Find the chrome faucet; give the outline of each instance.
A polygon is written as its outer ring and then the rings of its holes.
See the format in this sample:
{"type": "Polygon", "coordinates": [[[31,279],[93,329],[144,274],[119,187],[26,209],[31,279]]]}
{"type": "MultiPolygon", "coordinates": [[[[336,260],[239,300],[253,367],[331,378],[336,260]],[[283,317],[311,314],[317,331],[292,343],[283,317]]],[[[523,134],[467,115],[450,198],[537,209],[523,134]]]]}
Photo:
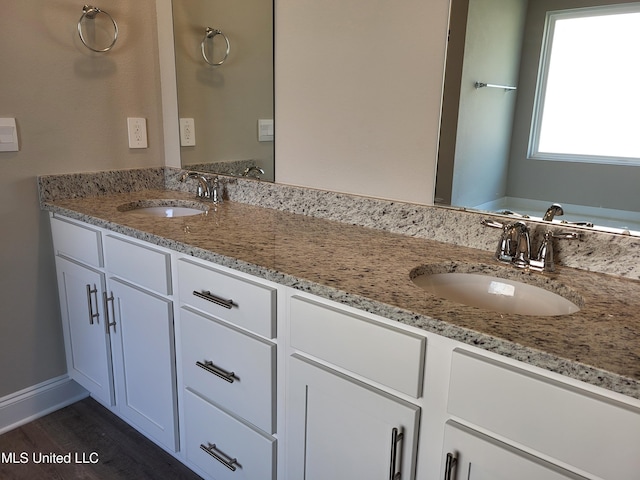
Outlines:
{"type": "Polygon", "coordinates": [[[535,257],[531,258],[531,241],[529,228],[524,222],[519,221],[509,224],[503,224],[499,222],[491,220],[483,220],[482,224],[489,227],[502,229],[502,231],[496,251],[495,256],[497,260],[504,263],[508,263],[518,268],[529,269],[542,272],[553,272],[555,268],[554,260],[553,245],[552,239],[581,239],[581,234],[564,232],[554,233],[550,231],[545,232],[542,241],[535,257]]]}
{"type": "MultiPolygon", "coordinates": [[[[560,204],[554,203],[547,209],[542,219],[542,220],[547,221],[552,221],[555,216],[560,216],[564,215],[564,211],[562,206],[560,204]]],[[[562,220],[560,223],[567,225],[594,227],[594,223],[585,221],[573,222],[562,220]]]]}
{"type": "Polygon", "coordinates": [[[560,204],[554,203],[547,209],[542,219],[545,221],[552,221],[555,216],[560,216],[564,215],[564,212],[562,207],[560,204]]]}
{"type": "Polygon", "coordinates": [[[203,174],[194,171],[190,171],[180,175],[180,181],[183,182],[190,178],[196,179],[199,182],[196,194],[196,198],[208,200],[214,203],[221,203],[223,202],[220,186],[219,177],[215,176],[212,180],[203,174]]]}
{"type": "Polygon", "coordinates": [[[505,263],[509,263],[520,268],[524,268],[528,266],[530,254],[530,239],[529,230],[526,224],[522,221],[518,221],[508,224],[504,224],[489,220],[483,220],[483,225],[502,229],[502,233],[496,251],[495,256],[498,261],[505,263]]]}
{"type": "Polygon", "coordinates": [[[243,177],[247,177],[252,176],[257,179],[259,180],[260,179],[260,175],[264,175],[265,171],[261,168],[257,166],[250,166],[245,169],[242,174],[243,177]],[[255,173],[255,176],[250,174],[255,173]]]}

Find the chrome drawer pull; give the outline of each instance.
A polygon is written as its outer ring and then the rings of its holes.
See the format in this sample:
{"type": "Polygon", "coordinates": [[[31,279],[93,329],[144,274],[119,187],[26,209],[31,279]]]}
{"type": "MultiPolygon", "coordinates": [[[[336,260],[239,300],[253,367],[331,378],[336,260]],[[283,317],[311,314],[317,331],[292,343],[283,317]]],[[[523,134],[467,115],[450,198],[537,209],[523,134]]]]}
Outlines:
{"type": "Polygon", "coordinates": [[[231,458],[226,455],[216,448],[216,445],[208,442],[206,447],[204,444],[200,444],[200,448],[221,463],[226,467],[232,471],[236,471],[237,459],[235,458],[231,458]]]}
{"type": "MultiPolygon", "coordinates": [[[[394,428],[392,430],[391,454],[390,465],[390,469],[389,480],[399,480],[401,477],[401,472],[397,471],[398,451],[398,444],[403,440],[403,434],[402,429],[394,428]]],[[[402,454],[400,448],[400,457],[402,454]]]]}
{"type": "Polygon", "coordinates": [[[197,361],[196,364],[199,367],[205,370],[230,383],[233,383],[235,379],[237,379],[234,372],[228,372],[215,365],[210,361],[205,361],[203,362],[197,361]]]}
{"type": "Polygon", "coordinates": [[[444,480],[451,480],[452,478],[452,473],[456,466],[457,462],[457,455],[451,453],[447,453],[446,459],[444,476],[444,480]]]}
{"type": "Polygon", "coordinates": [[[94,318],[96,322],[98,322],[99,316],[99,312],[93,313],[93,309],[92,294],[95,295],[96,303],[97,307],[97,293],[98,291],[95,283],[92,290],[91,287],[88,283],[86,286],[88,306],[89,310],[89,321],[90,325],[94,325],[94,318]]]}
{"type": "Polygon", "coordinates": [[[196,297],[201,298],[205,300],[213,303],[228,309],[230,309],[235,305],[231,299],[227,300],[223,299],[212,294],[208,291],[204,291],[200,292],[194,290],[193,293],[196,297]]]}

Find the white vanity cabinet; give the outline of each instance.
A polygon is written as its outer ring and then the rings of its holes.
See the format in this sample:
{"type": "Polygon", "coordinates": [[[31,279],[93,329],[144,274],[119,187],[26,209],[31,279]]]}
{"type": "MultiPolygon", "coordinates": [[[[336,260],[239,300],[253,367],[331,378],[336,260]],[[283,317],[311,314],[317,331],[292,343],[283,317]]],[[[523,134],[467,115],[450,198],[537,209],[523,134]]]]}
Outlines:
{"type": "Polygon", "coordinates": [[[103,301],[106,290],[105,274],[101,270],[103,265],[101,235],[99,231],[52,216],[51,223],[55,253],[58,287],[66,350],[67,366],[70,377],[84,387],[97,399],[106,405],[113,405],[114,397],[110,338],[108,333],[103,301]]]}
{"type": "Polygon", "coordinates": [[[200,473],[212,479],[276,480],[276,430],[276,288],[268,284],[208,263],[185,257],[178,260],[178,276],[180,307],[179,335],[181,351],[179,362],[182,374],[181,395],[183,399],[185,451],[188,462],[196,466],[200,473]]]}
{"type": "Polygon", "coordinates": [[[173,318],[173,304],[171,296],[170,254],[142,243],[133,241],[93,228],[82,223],[59,217],[52,217],[51,222],[54,245],[68,366],[71,377],[87,389],[94,397],[165,448],[174,452],[178,450],[176,377],[173,318]]]}
{"type": "Polygon", "coordinates": [[[640,478],[640,401],[614,393],[438,335],[402,325],[344,305],[73,220],[52,215],[51,219],[69,375],[92,395],[204,477],[213,480],[353,480],[503,480],[615,480],[640,478]]]}
{"type": "Polygon", "coordinates": [[[357,478],[411,480],[415,474],[420,412],[419,405],[404,399],[409,396],[418,397],[421,393],[426,339],[320,302],[294,294],[289,301],[289,340],[292,351],[287,367],[287,479],[326,480],[345,480],[357,478]],[[403,398],[393,390],[409,392],[403,398]]]}

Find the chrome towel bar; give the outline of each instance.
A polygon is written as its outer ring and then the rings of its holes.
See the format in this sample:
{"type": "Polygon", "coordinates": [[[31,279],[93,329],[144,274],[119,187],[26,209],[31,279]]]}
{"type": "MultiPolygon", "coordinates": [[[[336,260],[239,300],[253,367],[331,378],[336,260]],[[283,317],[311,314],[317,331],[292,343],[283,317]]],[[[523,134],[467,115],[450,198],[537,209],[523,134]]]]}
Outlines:
{"type": "Polygon", "coordinates": [[[517,87],[511,86],[492,84],[490,84],[482,82],[475,82],[475,84],[474,85],[476,89],[488,87],[486,88],[496,88],[503,89],[506,91],[514,91],[518,88],[517,87]]]}

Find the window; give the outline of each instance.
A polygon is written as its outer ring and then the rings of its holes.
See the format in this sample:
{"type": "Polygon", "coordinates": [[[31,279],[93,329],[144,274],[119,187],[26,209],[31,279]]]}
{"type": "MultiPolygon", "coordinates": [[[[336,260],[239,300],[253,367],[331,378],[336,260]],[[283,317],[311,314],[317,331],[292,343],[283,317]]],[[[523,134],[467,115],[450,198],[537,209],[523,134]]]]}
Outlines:
{"type": "Polygon", "coordinates": [[[640,49],[640,3],[621,5],[548,12],[536,98],[529,153],[530,158],[552,160],[640,165],[640,63],[637,56],[640,49]]]}

